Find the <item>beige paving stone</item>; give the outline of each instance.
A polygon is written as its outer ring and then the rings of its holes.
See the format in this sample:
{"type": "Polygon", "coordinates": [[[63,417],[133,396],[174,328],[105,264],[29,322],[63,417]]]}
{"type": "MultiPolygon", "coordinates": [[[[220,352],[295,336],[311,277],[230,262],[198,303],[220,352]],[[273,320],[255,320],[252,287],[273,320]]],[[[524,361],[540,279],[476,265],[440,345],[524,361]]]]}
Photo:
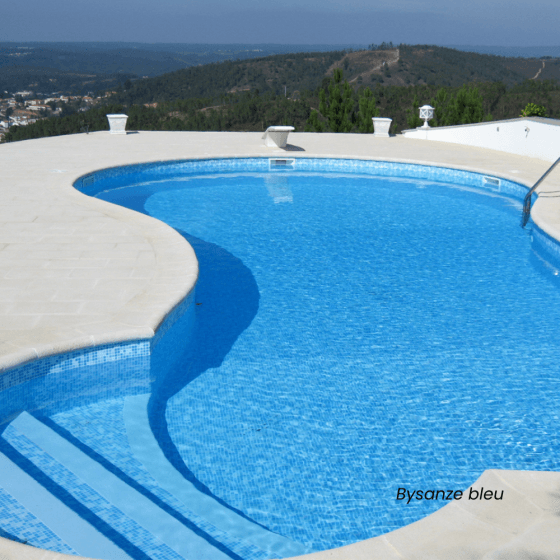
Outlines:
{"type": "Polygon", "coordinates": [[[132,235],[120,234],[114,235],[110,233],[100,233],[98,234],[91,235],[85,240],[89,242],[101,243],[105,243],[113,242],[126,248],[132,249],[145,250],[150,246],[146,242],[145,238],[141,237],[138,235],[132,235]]]}
{"type": "Polygon", "coordinates": [[[97,269],[107,267],[108,264],[118,264],[114,262],[110,263],[110,259],[104,258],[52,258],[47,261],[45,268],[69,268],[92,269],[97,269]]]}
{"type": "MultiPolygon", "coordinates": [[[[35,279],[20,280],[22,279],[9,279],[0,277],[0,287],[0,291],[12,291],[23,292],[20,296],[25,301],[25,296],[24,292],[29,289],[37,288],[41,288],[43,286],[33,286],[36,281],[35,279]]],[[[1,277],[1,268],[0,266],[0,275],[1,277]]]]}
{"type": "Polygon", "coordinates": [[[51,291],[53,290],[43,289],[31,289],[24,285],[20,282],[18,286],[14,288],[5,287],[5,282],[0,281],[0,302],[12,302],[24,300],[26,302],[47,302],[56,298],[56,294],[51,291]]]}
{"type": "Polygon", "coordinates": [[[152,255],[152,260],[147,262],[144,264],[138,264],[138,258],[118,258],[120,259],[112,258],[108,259],[107,266],[125,266],[133,268],[140,266],[144,266],[151,265],[153,271],[153,266],[157,263],[154,255],[152,255]]]}
{"type": "Polygon", "coordinates": [[[104,243],[110,241],[103,234],[95,235],[90,235],[82,233],[70,236],[47,232],[41,236],[40,242],[48,244],[52,244],[56,246],[64,245],[85,244],[92,242],[104,243]]]}
{"type": "Polygon", "coordinates": [[[527,526],[537,521],[542,515],[543,509],[534,503],[532,499],[522,492],[518,491],[510,485],[494,471],[486,471],[483,479],[472,485],[472,496],[481,496],[481,490],[486,493],[495,491],[499,497],[503,490],[503,500],[493,500],[491,505],[484,500],[469,500],[467,493],[462,500],[455,502],[458,508],[477,516],[482,521],[496,527],[516,534],[523,531],[527,526]]]}
{"type": "Polygon", "coordinates": [[[19,250],[15,249],[11,251],[12,255],[4,257],[13,259],[18,257],[26,259],[43,259],[47,261],[53,260],[72,259],[78,259],[81,255],[81,250],[72,250],[60,249],[56,251],[51,251],[47,250],[43,251],[36,251],[32,248],[35,246],[30,243],[26,245],[26,250],[19,250]]]}
{"type": "Polygon", "coordinates": [[[39,314],[44,315],[49,314],[64,315],[74,315],[78,313],[82,304],[78,302],[48,301],[39,302],[39,301],[20,301],[9,304],[11,305],[9,315],[34,315],[39,314]]]}
{"type": "Polygon", "coordinates": [[[388,560],[402,560],[403,556],[395,549],[387,541],[383,536],[375,539],[370,539],[350,545],[331,550],[323,551],[299,557],[306,560],[369,560],[373,559],[388,560]]]}
{"type": "Polygon", "coordinates": [[[44,237],[43,233],[33,231],[13,232],[0,230],[0,243],[8,244],[15,243],[36,243],[40,241],[44,237]]]}
{"type": "Polygon", "coordinates": [[[525,532],[511,542],[500,547],[496,550],[489,553],[484,556],[482,560],[560,560],[560,519],[557,517],[546,519],[533,525],[525,532]]]}
{"type": "Polygon", "coordinates": [[[12,302],[13,298],[7,301],[1,301],[0,299],[0,318],[1,316],[9,314],[16,304],[12,302]]]}
{"type": "Polygon", "coordinates": [[[152,245],[148,242],[145,241],[141,243],[135,242],[121,242],[117,243],[116,251],[133,251],[137,254],[141,253],[141,252],[153,250],[152,245]]]}
{"type": "Polygon", "coordinates": [[[13,213],[5,210],[0,211],[0,223],[12,222],[31,223],[37,218],[37,214],[24,211],[19,211],[15,210],[13,213]]]}
{"type": "Polygon", "coordinates": [[[102,297],[94,301],[82,301],[80,305],[80,312],[92,315],[101,315],[105,317],[109,314],[113,314],[119,306],[123,306],[130,301],[131,298],[127,299],[110,299],[102,297]]]}
{"type": "Polygon", "coordinates": [[[39,267],[30,267],[26,261],[25,266],[16,267],[12,266],[3,277],[7,279],[48,279],[53,278],[62,279],[71,277],[73,270],[46,268],[45,266],[39,267]]]}
{"type": "MultiPolygon", "coordinates": [[[[84,195],[72,188],[73,181],[96,170],[136,163],[219,156],[228,157],[346,157],[408,162],[471,170],[532,185],[549,166],[548,162],[480,149],[396,137],[376,138],[371,135],[346,135],[298,133],[290,135],[290,144],[305,151],[295,152],[264,149],[260,133],[230,133],[146,132],[118,137],[102,133],[50,138],[0,145],[0,303],[0,345],[0,371],[48,355],[98,344],[150,338],[171,309],[193,289],[198,273],[196,258],[188,243],[174,230],[152,218],[84,195]]],[[[413,525],[379,538],[309,556],[316,560],[323,558],[366,559],[454,559],[481,558],[485,554],[501,554],[496,560],[527,552],[545,558],[557,558],[550,535],[558,533],[554,522],[560,509],[560,483],[557,473],[534,473],[493,471],[487,475],[492,484],[506,484],[514,500],[506,507],[505,501],[492,510],[458,502],[413,525]]],[[[560,198],[540,199],[533,209],[533,219],[546,231],[560,237],[560,198]]],[[[15,558],[50,559],[63,556],[0,540],[0,552],[4,560],[15,558]]],[[[541,187],[540,191],[560,189],[560,173],[550,177],[541,187]]]]}
{"type": "Polygon", "coordinates": [[[108,258],[117,264],[123,259],[131,259],[136,260],[141,252],[137,250],[119,249],[115,248],[112,249],[92,250],[87,249],[82,251],[81,257],[86,258],[108,258]]]}
{"type": "Polygon", "coordinates": [[[148,285],[152,285],[152,282],[146,279],[138,279],[128,278],[123,280],[113,279],[97,279],[95,287],[104,290],[133,290],[137,293],[143,292],[148,285]]]}
{"type": "MultiPolygon", "coordinates": [[[[108,279],[131,278],[134,270],[133,268],[122,266],[113,266],[111,267],[105,266],[102,268],[74,268],[68,272],[68,277],[73,278],[89,278],[94,277],[100,279],[108,279]]],[[[60,269],[61,271],[65,271],[65,269],[60,269]]]]}
{"type": "MultiPolygon", "coordinates": [[[[38,345],[43,345],[52,342],[53,336],[50,327],[42,328],[36,327],[32,329],[33,337],[33,349],[38,345]]],[[[24,348],[30,343],[29,334],[24,331],[13,332],[10,343],[14,345],[19,349],[24,348]]],[[[78,335],[81,336],[81,333],[71,328],[57,330],[58,336],[67,336],[70,340],[78,335]]]]}
{"type": "MultiPolygon", "coordinates": [[[[58,292],[60,290],[92,290],[97,287],[99,280],[95,278],[78,279],[74,278],[43,278],[37,279],[33,278],[26,281],[29,289],[39,289],[52,290],[53,294],[58,292]]],[[[1,281],[2,283],[6,281],[1,281]]]]}
{"type": "MultiPolygon", "coordinates": [[[[59,341],[60,337],[58,333],[63,331],[67,327],[75,328],[78,326],[83,325],[83,326],[101,321],[103,318],[96,314],[87,314],[49,314],[37,316],[37,321],[34,325],[40,328],[52,328],[53,340],[59,341]]],[[[20,316],[17,318],[26,318],[26,316],[20,316]]]]}
{"type": "Polygon", "coordinates": [[[88,302],[95,304],[100,301],[105,301],[112,304],[114,307],[115,302],[126,301],[133,297],[124,289],[119,290],[107,289],[97,286],[88,290],[83,289],[79,290],[65,289],[67,290],[61,290],[52,294],[52,301],[71,301],[88,302]]]}
{"type": "Polygon", "coordinates": [[[404,528],[385,535],[386,540],[405,558],[412,560],[428,560],[469,559],[480,558],[485,554],[510,541],[512,537],[511,533],[486,524],[480,521],[475,517],[468,517],[452,504],[436,512],[427,518],[404,528]]]}
{"type": "MultiPolygon", "coordinates": [[[[154,325],[154,332],[168,314],[161,309],[142,309],[138,308],[135,312],[134,307],[132,310],[125,312],[118,313],[118,321],[123,324],[132,327],[141,327],[145,324],[147,318],[149,323],[154,325]]],[[[134,304],[134,300],[131,300],[131,308],[134,304]]]]}
{"type": "Polygon", "coordinates": [[[154,277],[158,273],[154,265],[150,266],[137,266],[134,264],[130,267],[131,273],[131,277],[134,278],[146,278],[146,279],[154,277]]]}
{"type": "Polygon", "coordinates": [[[135,264],[139,266],[154,265],[156,264],[156,254],[152,251],[140,251],[137,256],[135,264]]]}
{"type": "Polygon", "coordinates": [[[35,348],[38,359],[56,354],[62,354],[85,348],[92,347],[96,345],[94,336],[90,334],[82,335],[76,332],[68,334],[64,331],[59,334],[58,339],[42,344],[37,344],[35,348]]]}
{"type": "Polygon", "coordinates": [[[524,494],[530,501],[543,510],[560,517],[560,475],[556,472],[541,471],[537,472],[525,471],[506,471],[496,470],[492,472],[497,478],[517,491],[524,494]]]}
{"type": "Polygon", "coordinates": [[[0,340],[6,342],[11,341],[11,334],[13,331],[26,330],[31,330],[38,324],[42,317],[39,313],[32,315],[15,316],[13,315],[9,316],[3,315],[0,327],[0,340]]]}
{"type": "MultiPolygon", "coordinates": [[[[4,372],[16,367],[24,365],[37,359],[38,357],[36,350],[31,345],[24,348],[20,348],[7,344],[3,344],[0,348],[1,351],[5,351],[9,349],[3,357],[0,366],[0,372],[4,372]]],[[[0,330],[0,341],[3,341],[2,334],[3,334],[0,330]]]]}

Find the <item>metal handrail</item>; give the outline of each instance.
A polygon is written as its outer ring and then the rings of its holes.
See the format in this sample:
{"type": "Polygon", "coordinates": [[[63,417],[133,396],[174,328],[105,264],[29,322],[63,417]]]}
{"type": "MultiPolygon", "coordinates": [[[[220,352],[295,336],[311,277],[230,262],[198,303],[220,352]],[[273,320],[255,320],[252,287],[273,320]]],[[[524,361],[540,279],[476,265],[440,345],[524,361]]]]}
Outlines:
{"type": "Polygon", "coordinates": [[[540,184],[549,174],[556,166],[560,162],[560,158],[558,158],[533,186],[528,192],[524,198],[523,211],[521,221],[521,227],[524,228],[528,222],[530,216],[532,195],[536,189],[540,184]]]}

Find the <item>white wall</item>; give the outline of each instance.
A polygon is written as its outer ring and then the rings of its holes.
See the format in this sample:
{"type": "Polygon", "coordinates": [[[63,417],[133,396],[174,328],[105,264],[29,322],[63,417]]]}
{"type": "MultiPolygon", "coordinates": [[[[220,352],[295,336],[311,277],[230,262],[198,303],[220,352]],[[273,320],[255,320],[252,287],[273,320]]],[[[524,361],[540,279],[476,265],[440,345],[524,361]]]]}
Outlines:
{"type": "Polygon", "coordinates": [[[453,143],[486,148],[550,161],[554,161],[560,157],[560,121],[555,119],[537,118],[521,118],[511,120],[446,127],[437,127],[426,129],[419,128],[402,132],[406,138],[414,138],[453,143]]]}

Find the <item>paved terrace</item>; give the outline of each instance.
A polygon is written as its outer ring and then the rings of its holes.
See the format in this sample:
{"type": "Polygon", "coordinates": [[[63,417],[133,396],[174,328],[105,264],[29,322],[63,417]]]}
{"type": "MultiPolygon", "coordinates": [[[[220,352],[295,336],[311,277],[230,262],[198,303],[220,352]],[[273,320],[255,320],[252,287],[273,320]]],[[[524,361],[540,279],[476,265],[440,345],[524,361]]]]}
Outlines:
{"type": "MultiPolygon", "coordinates": [[[[171,228],[151,218],[81,194],[71,186],[78,177],[99,169],[143,162],[194,158],[255,156],[306,157],[344,157],[427,164],[477,171],[531,185],[549,168],[549,162],[483,149],[400,137],[376,138],[372,135],[290,134],[288,151],[263,147],[260,133],[143,132],[121,136],[102,132],[34,140],[0,146],[0,373],[18,365],[49,355],[98,344],[151,337],[167,314],[191,291],[197,279],[197,259],[187,242],[171,228]]],[[[486,471],[479,482],[481,486],[507,488],[503,502],[454,502],[423,520],[385,536],[335,550],[309,555],[309,559],[389,559],[560,558],[560,473],[486,471]]],[[[538,201],[532,216],[550,234],[560,239],[560,199],[552,197],[538,201]]],[[[64,557],[0,539],[0,558],[54,559],[64,557]]],[[[560,169],[552,173],[539,190],[560,191],[560,169]]]]}

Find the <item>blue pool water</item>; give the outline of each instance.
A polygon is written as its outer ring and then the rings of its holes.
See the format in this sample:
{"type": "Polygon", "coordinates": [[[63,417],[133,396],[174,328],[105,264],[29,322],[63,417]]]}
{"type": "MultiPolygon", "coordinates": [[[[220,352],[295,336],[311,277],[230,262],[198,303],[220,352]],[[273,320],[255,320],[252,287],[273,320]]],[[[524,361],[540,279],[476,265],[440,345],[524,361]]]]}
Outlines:
{"type": "MultiPolygon", "coordinates": [[[[103,366],[83,360],[71,367],[53,367],[48,375],[10,389],[14,405],[3,416],[25,408],[29,410],[4,427],[0,449],[11,462],[65,498],[73,512],[90,511],[90,521],[108,541],[101,557],[119,557],[112,544],[133,558],[274,558],[340,546],[388,532],[433,512],[444,503],[426,501],[407,503],[396,500],[398,489],[466,489],[488,468],[554,470],[560,467],[557,451],[560,422],[555,396],[559,391],[557,328],[560,321],[560,294],[550,239],[519,227],[521,187],[503,183],[501,193],[477,176],[464,174],[466,186],[436,181],[445,171],[423,171],[429,179],[395,177],[404,167],[393,166],[365,174],[361,168],[328,172],[268,171],[250,166],[217,174],[212,169],[181,172],[160,166],[124,180],[114,175],[89,185],[89,194],[151,215],[178,229],[194,247],[200,264],[200,279],[189,309],[150,354],[139,342],[125,359],[104,356],[103,366]],[[191,549],[166,534],[166,518],[181,525],[191,549]],[[101,484],[94,468],[110,471],[115,480],[101,484]],[[65,401],[54,396],[63,378],[67,384],[65,401]],[[86,379],[80,391],[72,392],[77,379],[86,379]],[[113,364],[124,364],[115,380],[113,364]],[[537,251],[531,235],[542,240],[537,251]]],[[[27,506],[0,480],[0,529],[9,536],[63,552],[86,554],[27,506]]]]}

